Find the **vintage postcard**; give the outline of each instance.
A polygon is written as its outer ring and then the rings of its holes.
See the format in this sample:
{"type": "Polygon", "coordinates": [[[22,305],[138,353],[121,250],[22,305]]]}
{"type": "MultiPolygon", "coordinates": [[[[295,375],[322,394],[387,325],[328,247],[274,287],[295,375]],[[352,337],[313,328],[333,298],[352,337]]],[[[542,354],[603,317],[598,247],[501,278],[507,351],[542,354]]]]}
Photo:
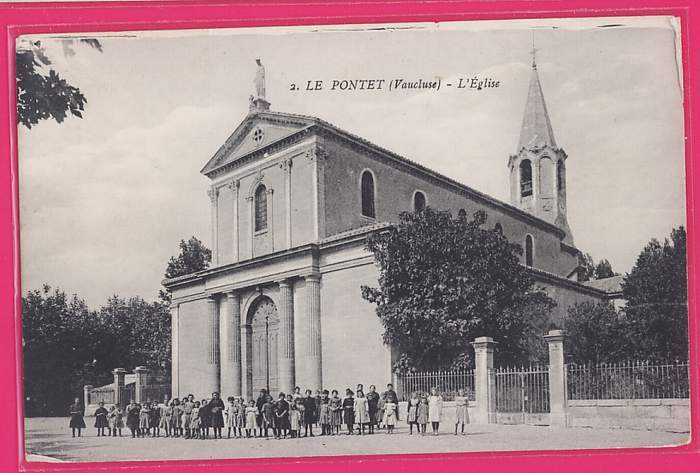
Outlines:
{"type": "Polygon", "coordinates": [[[73,462],[250,458],[680,446],[690,439],[683,84],[679,60],[680,28],[676,17],[638,17],[383,24],[21,36],[16,41],[24,384],[25,446],[28,460],[73,462]]]}

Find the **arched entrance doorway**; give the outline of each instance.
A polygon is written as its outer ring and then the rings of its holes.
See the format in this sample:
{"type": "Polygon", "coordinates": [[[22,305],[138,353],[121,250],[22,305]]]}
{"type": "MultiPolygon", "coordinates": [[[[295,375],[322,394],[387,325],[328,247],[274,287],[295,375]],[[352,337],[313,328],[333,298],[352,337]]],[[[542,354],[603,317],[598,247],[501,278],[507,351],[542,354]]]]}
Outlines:
{"type": "Polygon", "coordinates": [[[251,364],[253,393],[257,393],[262,388],[268,389],[272,393],[278,391],[278,333],[279,319],[276,306],[272,300],[265,296],[261,296],[251,305],[247,319],[252,329],[248,331],[249,337],[248,343],[251,348],[251,364]]]}

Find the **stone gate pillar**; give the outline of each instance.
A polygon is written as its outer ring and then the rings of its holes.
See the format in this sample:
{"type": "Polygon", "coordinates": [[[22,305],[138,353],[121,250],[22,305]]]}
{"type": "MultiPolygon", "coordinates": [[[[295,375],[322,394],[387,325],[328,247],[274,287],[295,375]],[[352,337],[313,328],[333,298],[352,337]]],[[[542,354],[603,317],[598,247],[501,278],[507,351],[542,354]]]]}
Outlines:
{"type": "Polygon", "coordinates": [[[84,396],[83,403],[83,408],[86,412],[88,407],[90,403],[90,392],[93,388],[93,385],[84,385],[83,392],[83,398],[84,396]]]}
{"type": "Polygon", "coordinates": [[[123,399],[125,384],[125,378],[126,370],[123,368],[117,368],[113,370],[114,380],[113,384],[114,388],[114,404],[120,406],[125,405],[125,399],[123,399]]]}
{"type": "Polygon", "coordinates": [[[320,275],[316,274],[305,276],[306,288],[306,312],[307,336],[306,359],[308,366],[308,377],[309,383],[308,388],[314,390],[322,389],[322,349],[321,326],[320,287],[320,275]]]}
{"type": "Polygon", "coordinates": [[[566,367],[564,360],[564,346],[565,332],[561,330],[550,330],[548,334],[544,337],[548,344],[549,354],[549,387],[550,409],[550,425],[555,426],[567,426],[568,422],[567,409],[568,405],[567,392],[566,367]]]}
{"type": "Polygon", "coordinates": [[[144,394],[145,394],[145,388],[148,382],[148,369],[144,366],[139,366],[134,369],[136,375],[135,388],[135,403],[141,403],[146,401],[144,394]]]}
{"type": "Polygon", "coordinates": [[[278,372],[279,386],[281,391],[288,394],[293,391],[295,384],[295,356],[294,333],[294,314],[293,291],[293,282],[289,280],[279,281],[280,294],[279,327],[279,346],[278,372]]]}
{"type": "Polygon", "coordinates": [[[496,342],[490,337],[478,337],[471,343],[475,352],[475,398],[476,402],[475,417],[475,423],[496,423],[496,393],[493,355],[496,342]]]}

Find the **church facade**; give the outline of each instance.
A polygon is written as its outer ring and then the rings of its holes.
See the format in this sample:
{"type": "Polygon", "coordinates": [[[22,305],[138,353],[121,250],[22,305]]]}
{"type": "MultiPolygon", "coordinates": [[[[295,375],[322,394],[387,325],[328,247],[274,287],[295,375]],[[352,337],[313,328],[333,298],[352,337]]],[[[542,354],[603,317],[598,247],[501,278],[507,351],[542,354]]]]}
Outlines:
{"type": "Polygon", "coordinates": [[[397,354],[382,342],[383,328],[373,306],[361,298],[360,285],[376,286],[378,273],[372,256],[363,247],[367,235],[388,227],[401,211],[431,207],[469,215],[480,209],[488,213],[487,225],[498,228],[510,240],[523,246],[522,264],[529,268],[536,281],[558,303],[556,317],[561,318],[569,306],[578,302],[611,298],[607,291],[577,282],[578,254],[566,215],[566,154],[556,143],[534,61],[518,147],[507,163],[510,174],[511,201],[507,204],[315,117],[272,111],[264,96],[264,83],[250,103],[250,112],[201,171],[211,182],[212,265],[209,269],[162,282],[172,294],[172,396],[206,396],[215,391],[250,398],[261,388],[289,393],[293,387],[345,389],[358,383],[382,385],[392,380],[391,366],[397,354]]]}

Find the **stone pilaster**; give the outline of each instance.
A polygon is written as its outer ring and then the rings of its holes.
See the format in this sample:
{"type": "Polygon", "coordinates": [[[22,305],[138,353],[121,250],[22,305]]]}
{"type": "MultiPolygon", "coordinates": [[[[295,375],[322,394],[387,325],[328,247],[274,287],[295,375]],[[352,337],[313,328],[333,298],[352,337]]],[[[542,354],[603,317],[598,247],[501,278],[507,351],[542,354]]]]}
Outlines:
{"type": "Polygon", "coordinates": [[[278,364],[278,372],[279,386],[281,391],[287,393],[291,393],[295,385],[295,356],[294,333],[294,314],[293,291],[293,282],[289,280],[279,281],[280,294],[279,323],[279,336],[278,351],[279,355],[278,364]]]}
{"type": "Polygon", "coordinates": [[[322,354],[321,321],[320,284],[320,276],[316,274],[305,276],[306,288],[306,317],[307,333],[306,354],[308,369],[309,388],[313,390],[322,389],[322,354]]]}
{"type": "Polygon", "coordinates": [[[242,388],[243,394],[246,399],[253,399],[253,394],[252,377],[253,373],[252,368],[252,326],[244,322],[242,322],[240,329],[243,349],[241,350],[242,362],[242,388]]]}
{"type": "Polygon", "coordinates": [[[247,237],[249,246],[249,252],[248,257],[252,259],[254,257],[255,225],[254,197],[255,196],[251,195],[246,197],[246,200],[248,208],[248,218],[249,222],[248,235],[247,237]]]}
{"type": "Polygon", "coordinates": [[[221,328],[221,348],[220,352],[221,384],[221,389],[223,394],[241,396],[241,334],[240,327],[241,323],[240,308],[240,296],[235,292],[229,292],[226,296],[226,302],[223,308],[221,328]]]}
{"type": "Polygon", "coordinates": [[[319,156],[317,147],[314,144],[314,147],[306,151],[306,157],[310,162],[312,169],[312,202],[313,212],[312,216],[313,220],[313,236],[314,240],[320,240],[319,221],[320,216],[319,207],[320,190],[319,181],[319,162],[318,158],[319,156]]]}
{"type": "Polygon", "coordinates": [[[170,306],[171,322],[171,394],[173,398],[179,397],[179,316],[179,306],[175,304],[170,306]]]}
{"type": "Polygon", "coordinates": [[[238,197],[239,195],[240,181],[236,179],[229,181],[228,187],[230,188],[232,196],[233,220],[233,234],[232,243],[233,245],[232,258],[235,263],[240,260],[239,249],[239,237],[240,239],[239,224],[240,220],[239,215],[238,197]]]}
{"type": "Polygon", "coordinates": [[[220,382],[219,369],[220,359],[219,346],[220,342],[219,331],[219,312],[217,300],[212,295],[207,301],[208,320],[207,341],[207,363],[211,368],[212,378],[209,384],[209,388],[212,392],[220,390],[220,382]]]}
{"type": "Polygon", "coordinates": [[[291,217],[292,213],[291,210],[292,206],[291,201],[292,200],[291,193],[291,182],[292,158],[285,158],[280,164],[280,168],[284,171],[285,177],[285,248],[289,249],[292,245],[292,228],[291,217]]]}
{"type": "Polygon", "coordinates": [[[567,409],[568,405],[567,392],[566,367],[564,360],[564,346],[565,332],[561,330],[550,330],[548,334],[544,337],[548,343],[549,355],[549,385],[550,407],[550,425],[555,426],[567,426],[568,422],[567,409]]]}
{"type": "Polygon", "coordinates": [[[217,266],[219,258],[218,237],[218,200],[219,190],[215,187],[212,186],[208,191],[211,203],[211,214],[212,240],[212,254],[213,266],[217,266]]]}
{"type": "Polygon", "coordinates": [[[268,187],[267,192],[267,228],[271,251],[275,251],[274,234],[274,206],[273,208],[274,200],[274,189],[268,187]]]}
{"type": "Polygon", "coordinates": [[[493,356],[495,344],[494,340],[490,337],[478,337],[471,343],[475,351],[475,397],[476,403],[475,416],[475,422],[484,424],[489,423],[496,423],[496,392],[494,366],[493,356]]]}

